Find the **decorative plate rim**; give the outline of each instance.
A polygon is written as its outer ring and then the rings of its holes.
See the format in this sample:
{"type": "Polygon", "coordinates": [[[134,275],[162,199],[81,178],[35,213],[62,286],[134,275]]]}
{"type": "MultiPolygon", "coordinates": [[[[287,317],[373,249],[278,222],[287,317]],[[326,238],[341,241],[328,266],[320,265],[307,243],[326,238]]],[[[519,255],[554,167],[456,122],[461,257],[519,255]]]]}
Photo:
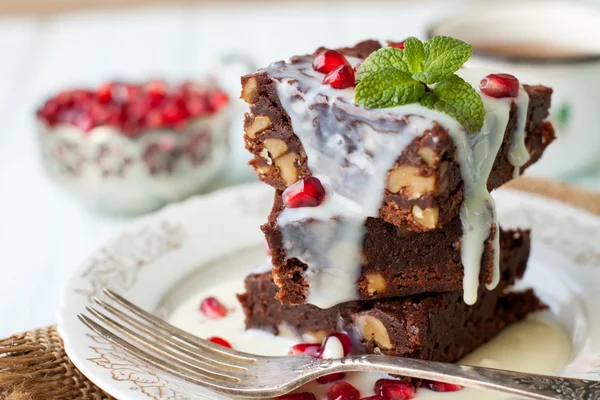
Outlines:
{"type": "MultiPolygon", "coordinates": [[[[193,391],[191,386],[153,370],[94,336],[77,320],[76,313],[81,311],[108,281],[102,280],[116,271],[120,287],[135,301],[141,286],[160,281],[158,292],[167,290],[178,280],[198,267],[201,262],[208,261],[223,254],[224,248],[218,238],[225,234],[236,250],[262,244],[263,239],[258,227],[266,218],[272,198],[272,190],[262,183],[251,183],[219,190],[207,195],[195,197],[134,220],[109,241],[92,252],[75,270],[62,292],[58,317],[58,330],[64,342],[66,351],[75,365],[98,386],[115,397],[125,399],[181,399],[185,398],[208,399],[224,398],[212,394],[208,397],[193,391]],[[206,244],[199,253],[191,252],[198,260],[190,260],[190,243],[196,243],[200,238],[206,244]],[[225,227],[215,228],[219,218],[228,218],[237,228],[225,227]],[[170,276],[160,267],[164,265],[178,265],[179,269],[170,276]],[[210,236],[202,229],[211,229],[210,236]],[[96,275],[90,274],[91,266],[96,275]],[[223,229],[215,233],[213,229],[223,229]]],[[[507,225],[534,226],[537,238],[558,249],[569,261],[582,267],[574,269],[575,280],[588,292],[592,286],[584,277],[594,268],[600,267],[600,249],[596,249],[600,234],[600,216],[548,198],[511,189],[502,189],[493,194],[497,201],[499,215],[519,215],[507,225]],[[564,236],[544,225],[564,228],[566,222],[577,234],[564,236]]],[[[569,374],[600,377],[600,343],[593,342],[594,354],[583,354],[570,364],[569,374]]],[[[163,294],[153,294],[153,299],[146,299],[149,303],[140,305],[147,308],[156,307],[163,294]]],[[[596,334],[600,340],[600,328],[595,327],[596,334]]],[[[594,281],[600,284],[600,276],[594,281]]],[[[594,297],[600,301],[600,294],[594,297]]]]}

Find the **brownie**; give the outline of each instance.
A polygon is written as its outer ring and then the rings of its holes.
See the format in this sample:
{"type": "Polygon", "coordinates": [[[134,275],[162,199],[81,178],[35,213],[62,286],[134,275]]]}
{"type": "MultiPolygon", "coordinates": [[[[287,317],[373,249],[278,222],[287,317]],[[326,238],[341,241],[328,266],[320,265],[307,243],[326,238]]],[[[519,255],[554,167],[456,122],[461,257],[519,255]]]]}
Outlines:
{"type": "MultiPolygon", "coordinates": [[[[457,150],[449,131],[435,122],[402,151],[388,175],[388,180],[382,205],[379,212],[381,218],[394,225],[417,231],[424,231],[437,228],[458,216],[464,196],[463,182],[457,157],[457,150]],[[423,218],[423,210],[428,211],[429,218],[423,218]]],[[[293,131],[291,119],[284,109],[278,95],[276,81],[266,70],[261,71],[242,77],[242,98],[251,105],[245,119],[245,145],[254,157],[250,162],[261,180],[275,188],[281,190],[298,180],[311,176],[305,151],[300,141],[293,131]]],[[[552,89],[542,86],[524,86],[530,98],[527,114],[525,143],[531,159],[521,168],[520,172],[539,159],[546,148],[555,138],[553,127],[546,120],[551,101],[552,89]]],[[[508,159],[513,134],[517,128],[517,106],[513,101],[504,138],[487,183],[489,191],[513,179],[514,168],[508,159]]],[[[390,122],[365,112],[359,117],[345,113],[344,109],[337,109],[336,119],[350,126],[356,121],[363,122],[367,117],[371,125],[378,124],[391,134],[402,132],[409,123],[409,116],[390,122]]],[[[376,41],[365,41],[351,48],[338,49],[346,56],[364,58],[382,46],[376,41]]],[[[304,57],[292,58],[291,63],[298,62],[304,57]]]]}
{"type": "MultiPolygon", "coordinates": [[[[359,299],[375,299],[406,296],[428,292],[441,292],[462,289],[464,275],[461,253],[462,223],[459,216],[440,228],[424,232],[417,232],[397,227],[378,218],[367,218],[362,251],[363,264],[361,268],[361,274],[356,283],[359,299]]],[[[267,223],[262,226],[272,257],[274,280],[280,288],[277,299],[286,304],[301,304],[306,301],[309,288],[304,276],[308,265],[295,258],[288,258],[284,247],[282,234],[277,225],[277,219],[284,207],[280,190],[275,193],[274,205],[267,223]]],[[[501,262],[509,262],[508,257],[514,258],[513,262],[524,266],[529,255],[530,240],[529,231],[504,231],[500,228],[499,237],[501,262]]],[[[493,249],[491,241],[496,233],[495,226],[492,226],[490,236],[485,244],[481,262],[480,281],[483,285],[491,282],[493,271],[493,249]]],[[[304,224],[313,222],[309,220],[297,223],[304,224]]],[[[310,249],[297,249],[302,253],[310,249]]]]}
{"type": "Polygon", "coordinates": [[[275,298],[278,289],[269,272],[249,275],[245,281],[246,294],[237,295],[246,315],[246,328],[262,329],[277,335],[292,333],[320,341],[329,333],[341,331],[348,333],[352,339],[355,347],[359,352],[374,353],[446,362],[455,362],[482,344],[488,341],[508,325],[521,320],[531,312],[546,308],[531,290],[516,292],[507,290],[522,276],[526,267],[518,255],[503,259],[501,283],[493,292],[481,287],[478,302],[472,306],[466,305],[462,299],[462,290],[440,293],[430,293],[391,299],[347,302],[328,309],[321,309],[309,304],[293,306],[282,304],[275,298]]]}

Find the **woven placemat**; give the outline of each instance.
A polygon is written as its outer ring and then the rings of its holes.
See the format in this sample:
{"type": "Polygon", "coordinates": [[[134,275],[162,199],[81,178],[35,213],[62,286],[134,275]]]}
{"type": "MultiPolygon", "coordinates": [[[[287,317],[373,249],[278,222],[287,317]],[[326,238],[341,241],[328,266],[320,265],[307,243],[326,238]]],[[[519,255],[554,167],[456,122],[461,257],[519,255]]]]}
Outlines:
{"type": "MultiPolygon", "coordinates": [[[[15,400],[33,400],[92,399],[97,400],[114,399],[93,384],[74,366],[65,353],[62,341],[54,326],[14,335],[0,341],[0,399],[15,400]]],[[[565,184],[529,178],[521,178],[509,184],[510,187],[550,197],[600,215],[600,194],[594,193],[565,184]]]]}

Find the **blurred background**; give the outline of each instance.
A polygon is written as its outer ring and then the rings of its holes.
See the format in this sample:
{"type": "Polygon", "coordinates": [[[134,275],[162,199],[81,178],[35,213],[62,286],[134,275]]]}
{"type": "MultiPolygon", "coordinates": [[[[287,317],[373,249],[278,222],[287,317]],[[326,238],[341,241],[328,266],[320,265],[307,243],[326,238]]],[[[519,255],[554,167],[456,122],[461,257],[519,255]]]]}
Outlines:
{"type": "MultiPolygon", "coordinates": [[[[44,149],[44,136],[53,132],[40,132],[40,121],[36,121],[36,112],[46,100],[68,89],[79,87],[94,89],[109,81],[146,82],[156,78],[173,83],[193,80],[214,82],[231,97],[227,110],[230,129],[219,127],[223,132],[214,134],[228,136],[230,146],[217,173],[192,191],[207,192],[223,186],[255,180],[255,174],[246,164],[248,159],[242,141],[242,119],[245,104],[239,100],[239,76],[256,67],[297,54],[312,52],[319,46],[340,47],[370,38],[400,41],[410,35],[425,39],[432,22],[457,11],[487,4],[500,4],[502,0],[426,1],[397,0],[393,1],[237,1],[63,0],[0,0],[0,337],[19,331],[54,323],[61,288],[71,272],[90,252],[112,236],[134,216],[160,206],[160,201],[137,212],[118,213],[98,211],[99,200],[92,207],[81,201],[82,193],[95,189],[97,177],[79,175],[70,182],[49,171],[48,153],[57,150],[61,157],[69,157],[69,149],[44,149]]],[[[600,162],[567,174],[541,171],[537,173],[596,190],[600,189],[600,162]]],[[[116,186],[102,193],[104,203],[128,190],[126,186],[116,186]]],[[[114,146],[119,149],[140,145],[123,142],[114,146]]],[[[549,2],[538,0],[541,14],[549,2]]],[[[587,6],[596,7],[596,1],[583,1],[587,6]]],[[[585,134],[600,136],[596,129],[585,134]]],[[[164,176],[161,184],[175,178],[164,176]]],[[[127,185],[137,186],[131,179],[127,185]]]]}

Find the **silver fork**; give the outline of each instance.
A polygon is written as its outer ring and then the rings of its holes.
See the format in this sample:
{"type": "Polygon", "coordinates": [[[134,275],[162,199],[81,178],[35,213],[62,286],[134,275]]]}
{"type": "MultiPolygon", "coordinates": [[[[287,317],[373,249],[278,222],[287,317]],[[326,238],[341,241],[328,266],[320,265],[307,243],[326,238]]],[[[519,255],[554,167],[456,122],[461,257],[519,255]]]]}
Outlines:
{"type": "Polygon", "coordinates": [[[486,368],[378,355],[351,356],[340,359],[318,359],[302,355],[277,357],[262,356],[245,353],[223,347],[197,337],[173,326],[145,311],[116,293],[106,289],[104,293],[120,307],[116,307],[96,298],[96,303],[104,309],[104,313],[92,307],[85,308],[99,323],[85,314],[78,314],[79,319],[97,334],[158,370],[169,373],[182,380],[205,387],[221,394],[250,398],[268,398],[283,395],[321,376],[339,372],[360,371],[380,372],[434,381],[445,382],[480,389],[493,390],[528,399],[592,400],[600,398],[600,382],[579,379],[531,374],[486,368]]]}

